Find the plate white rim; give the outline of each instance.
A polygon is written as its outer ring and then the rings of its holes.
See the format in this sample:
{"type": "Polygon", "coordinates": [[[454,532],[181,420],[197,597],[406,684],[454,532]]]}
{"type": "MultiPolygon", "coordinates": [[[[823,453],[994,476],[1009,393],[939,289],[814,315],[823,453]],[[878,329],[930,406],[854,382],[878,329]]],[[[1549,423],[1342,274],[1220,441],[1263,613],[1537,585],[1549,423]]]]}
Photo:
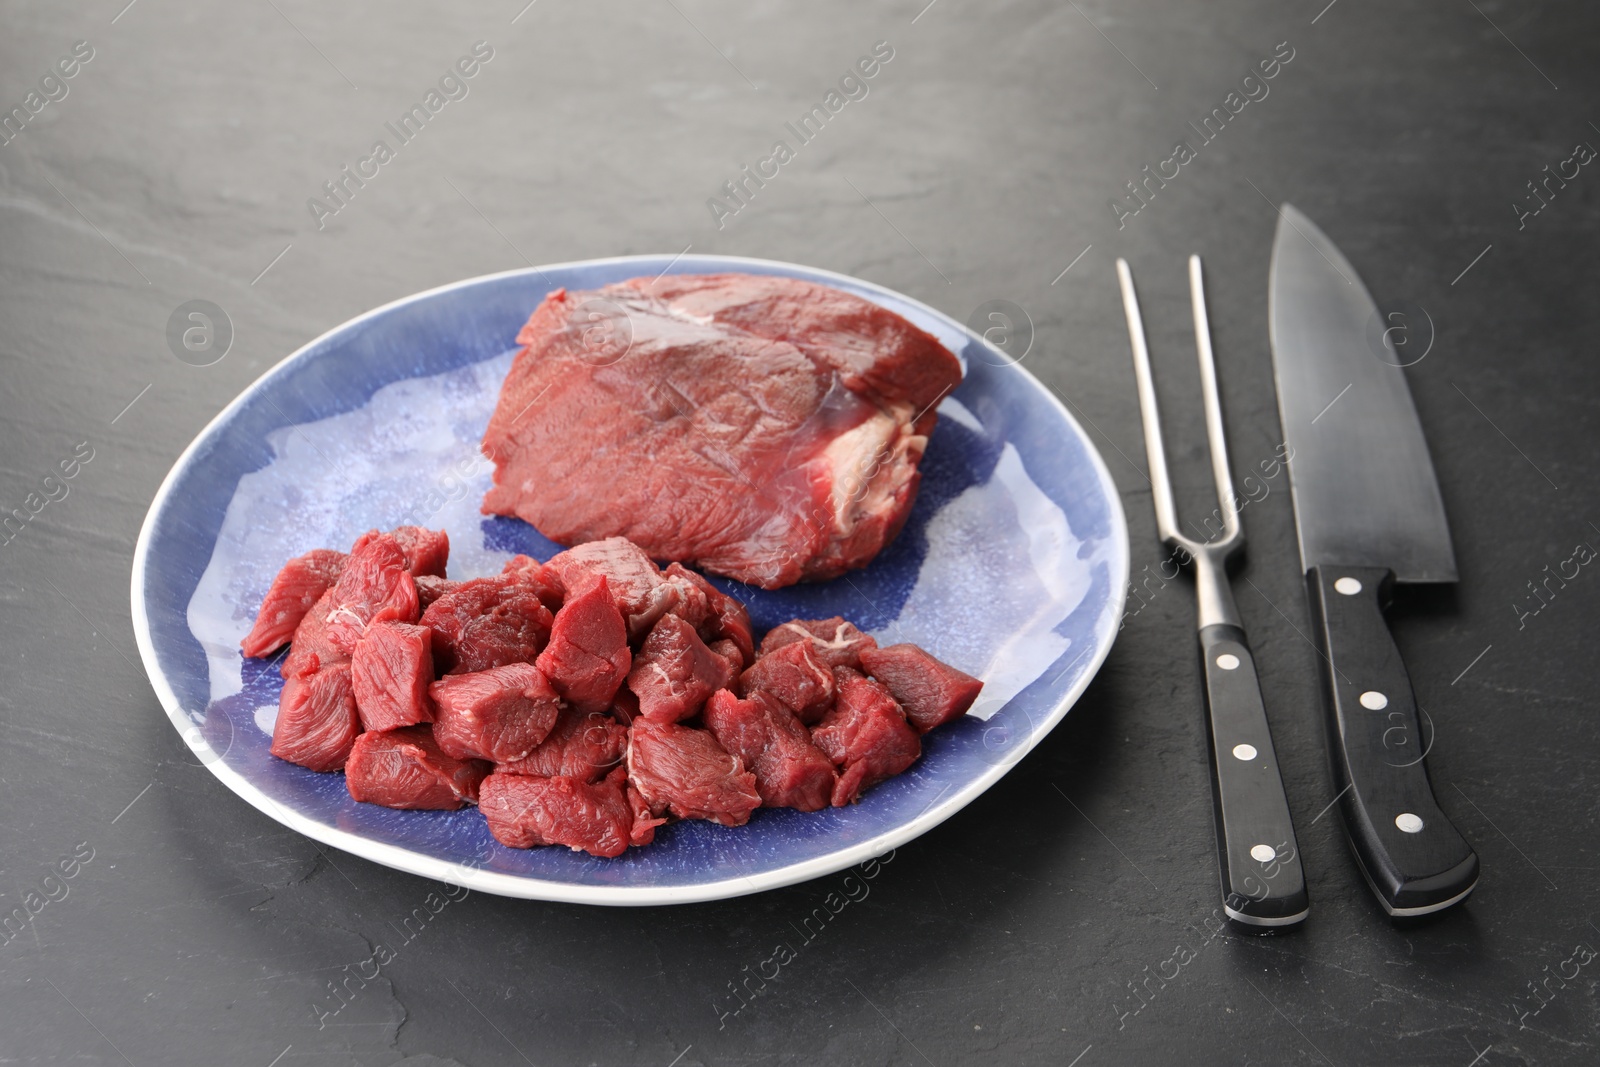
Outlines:
{"type": "MultiPolygon", "coordinates": [[[[226,786],[261,812],[309,838],[386,866],[449,884],[514,898],[619,906],[648,906],[728,899],[819,878],[882,855],[919,836],[956,814],[1025,757],[1064,717],[1098,673],[1115,642],[1116,630],[1099,635],[1091,664],[1016,752],[950,795],[942,791],[919,817],[849,848],[759,874],[678,887],[594,886],[506,874],[455,864],[318,823],[281,806],[218,758],[207,767],[226,786]]],[[[165,712],[182,737],[193,726],[159,664],[145,607],[144,579],[153,527],[182,471],[189,466],[201,444],[264,383],[331,336],[388,311],[442,293],[496,279],[565,269],[670,258],[664,253],[592,258],[503,271],[460,280],[393,300],[332,327],[283,358],[249,384],[199,431],[173,464],[156,493],[140,529],[132,561],[131,600],[133,628],[141,659],[165,712]]],[[[1110,619],[1120,619],[1125,606],[1131,552],[1121,497],[1098,449],[1058,396],[1019,364],[1015,364],[1089,445],[1088,456],[1108,501],[1115,570],[1110,619]]],[[[753,257],[701,255],[692,259],[792,269],[867,287],[953,323],[951,316],[896,290],[841,273],[804,265],[753,257]]],[[[958,323],[968,335],[987,345],[987,341],[958,323]]]]}

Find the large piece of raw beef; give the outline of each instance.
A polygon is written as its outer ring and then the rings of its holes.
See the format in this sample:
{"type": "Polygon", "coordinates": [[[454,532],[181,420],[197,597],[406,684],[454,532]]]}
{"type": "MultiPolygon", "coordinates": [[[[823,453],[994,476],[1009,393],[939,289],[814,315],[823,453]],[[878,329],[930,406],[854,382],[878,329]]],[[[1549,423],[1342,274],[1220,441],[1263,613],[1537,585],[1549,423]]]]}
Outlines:
{"type": "Polygon", "coordinates": [[[483,511],[522,517],[555,541],[574,544],[616,536],[627,537],[654,558],[678,560],[767,588],[831,578],[868,562],[898,533],[912,507],[919,480],[917,466],[936,420],[936,403],[960,382],[960,362],[933,337],[892,312],[839,290],[783,277],[723,273],[634,279],[589,292],[553,291],[518,334],[521,346],[484,437],[484,450],[497,468],[483,511]]]}

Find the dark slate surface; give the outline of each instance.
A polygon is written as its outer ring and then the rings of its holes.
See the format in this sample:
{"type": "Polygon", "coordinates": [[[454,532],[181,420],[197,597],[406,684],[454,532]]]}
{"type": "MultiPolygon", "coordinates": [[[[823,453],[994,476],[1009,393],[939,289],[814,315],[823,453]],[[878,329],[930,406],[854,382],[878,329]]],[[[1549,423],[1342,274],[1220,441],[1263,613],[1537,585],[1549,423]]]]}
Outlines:
{"type": "Polygon", "coordinates": [[[40,909],[0,950],[0,1061],[27,1064],[934,1064],[1279,1063],[1480,1065],[1594,1063],[1598,1044],[1595,626],[1600,583],[1591,564],[1536,602],[1529,588],[1600,537],[1596,499],[1597,169],[1586,165],[1534,216],[1526,184],[1600,138],[1600,17],[1586,5],[1345,1],[931,4],[539,3],[313,5],[302,0],[198,6],[160,0],[63,5],[12,0],[0,15],[0,106],[12,109],[79,39],[94,55],[0,152],[0,504],[15,509],[83,441],[94,457],[0,552],[0,909],[40,909]],[[145,507],[177,453],[229,399],[289,350],[370,306],[454,279],[535,262],[686,248],[793,260],[864,276],[964,317],[989,299],[1021,304],[1037,329],[1026,367],[1063,394],[1093,433],[1125,495],[1136,569],[1159,563],[1112,258],[1129,256],[1141,280],[1186,510],[1210,512],[1181,257],[1207,255],[1217,350],[1239,477],[1279,443],[1266,338],[1265,276],[1277,201],[1307,210],[1342,246],[1379,298],[1425,308],[1437,337],[1410,377],[1454,525],[1461,586],[1401,604],[1398,636],[1437,732],[1431,763],[1443,804],[1482,852],[1484,881],[1467,906],[1409,928],[1385,920],[1348,859],[1330,802],[1285,478],[1243,512],[1253,551],[1239,582],[1314,894],[1312,919],[1294,934],[1258,939],[1211,933],[1218,899],[1188,589],[1151,581],[1099,678],[1061,728],[983,800],[901,852],[805,943],[798,931],[843,877],[714,905],[631,911],[435,896],[443,887],[318,848],[241,803],[192,758],[159,709],[135,656],[127,600],[130,553],[145,507]],[[882,39],[895,54],[854,101],[719,230],[705,204],[882,39]],[[494,58],[319,231],[305,203],[481,39],[494,58]],[[236,336],[225,359],[202,369],[175,359],[164,336],[173,309],[195,298],[224,307],[236,336]],[[1196,157],[1121,229],[1108,200],[1182,138],[1196,157]],[[1210,144],[1189,130],[1280,45],[1294,56],[1210,144]],[[739,1014],[729,985],[759,971],[781,941],[798,952],[739,1014]],[[360,991],[335,1015],[332,981],[360,991]]]}

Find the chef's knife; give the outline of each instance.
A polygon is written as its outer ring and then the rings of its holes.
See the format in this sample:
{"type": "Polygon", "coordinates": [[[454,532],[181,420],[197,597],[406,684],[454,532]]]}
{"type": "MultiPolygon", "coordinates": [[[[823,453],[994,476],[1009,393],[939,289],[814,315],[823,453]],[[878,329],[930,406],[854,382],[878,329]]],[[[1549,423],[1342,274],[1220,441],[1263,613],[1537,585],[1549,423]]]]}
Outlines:
{"type": "Polygon", "coordinates": [[[1327,699],[1330,752],[1344,823],[1355,857],[1383,907],[1392,916],[1414,916],[1440,910],[1467,897],[1479,877],[1478,857],[1440,809],[1431,787],[1413,688],[1382,614],[1394,582],[1454,582],[1458,576],[1441,496],[1404,373],[1371,296],[1344,255],[1304,214],[1284,203],[1277,226],[1269,282],[1270,335],[1301,557],[1306,574],[1327,699]]]}

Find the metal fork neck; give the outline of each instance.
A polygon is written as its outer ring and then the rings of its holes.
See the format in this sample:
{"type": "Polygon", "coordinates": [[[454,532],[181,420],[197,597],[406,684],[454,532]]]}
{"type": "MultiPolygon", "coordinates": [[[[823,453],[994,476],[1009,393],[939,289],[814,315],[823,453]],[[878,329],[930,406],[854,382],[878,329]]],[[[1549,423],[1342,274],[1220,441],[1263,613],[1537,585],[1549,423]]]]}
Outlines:
{"type": "Polygon", "coordinates": [[[1227,544],[1198,544],[1184,540],[1178,544],[1192,557],[1195,574],[1197,609],[1197,628],[1202,629],[1214,625],[1226,625],[1243,628],[1228,576],[1228,560],[1238,546],[1227,544]]]}
{"type": "Polygon", "coordinates": [[[1165,543],[1186,553],[1195,567],[1199,629],[1221,624],[1243,629],[1228,580],[1227,561],[1244,541],[1229,469],[1205,299],[1202,266],[1198,256],[1189,257],[1192,311],[1213,474],[1224,526],[1221,540],[1200,543],[1178,533],[1178,520],[1162,440],[1159,411],[1141,313],[1131,272],[1125,260],[1116,260],[1135,369],[1158,534],[1165,543]]]}

